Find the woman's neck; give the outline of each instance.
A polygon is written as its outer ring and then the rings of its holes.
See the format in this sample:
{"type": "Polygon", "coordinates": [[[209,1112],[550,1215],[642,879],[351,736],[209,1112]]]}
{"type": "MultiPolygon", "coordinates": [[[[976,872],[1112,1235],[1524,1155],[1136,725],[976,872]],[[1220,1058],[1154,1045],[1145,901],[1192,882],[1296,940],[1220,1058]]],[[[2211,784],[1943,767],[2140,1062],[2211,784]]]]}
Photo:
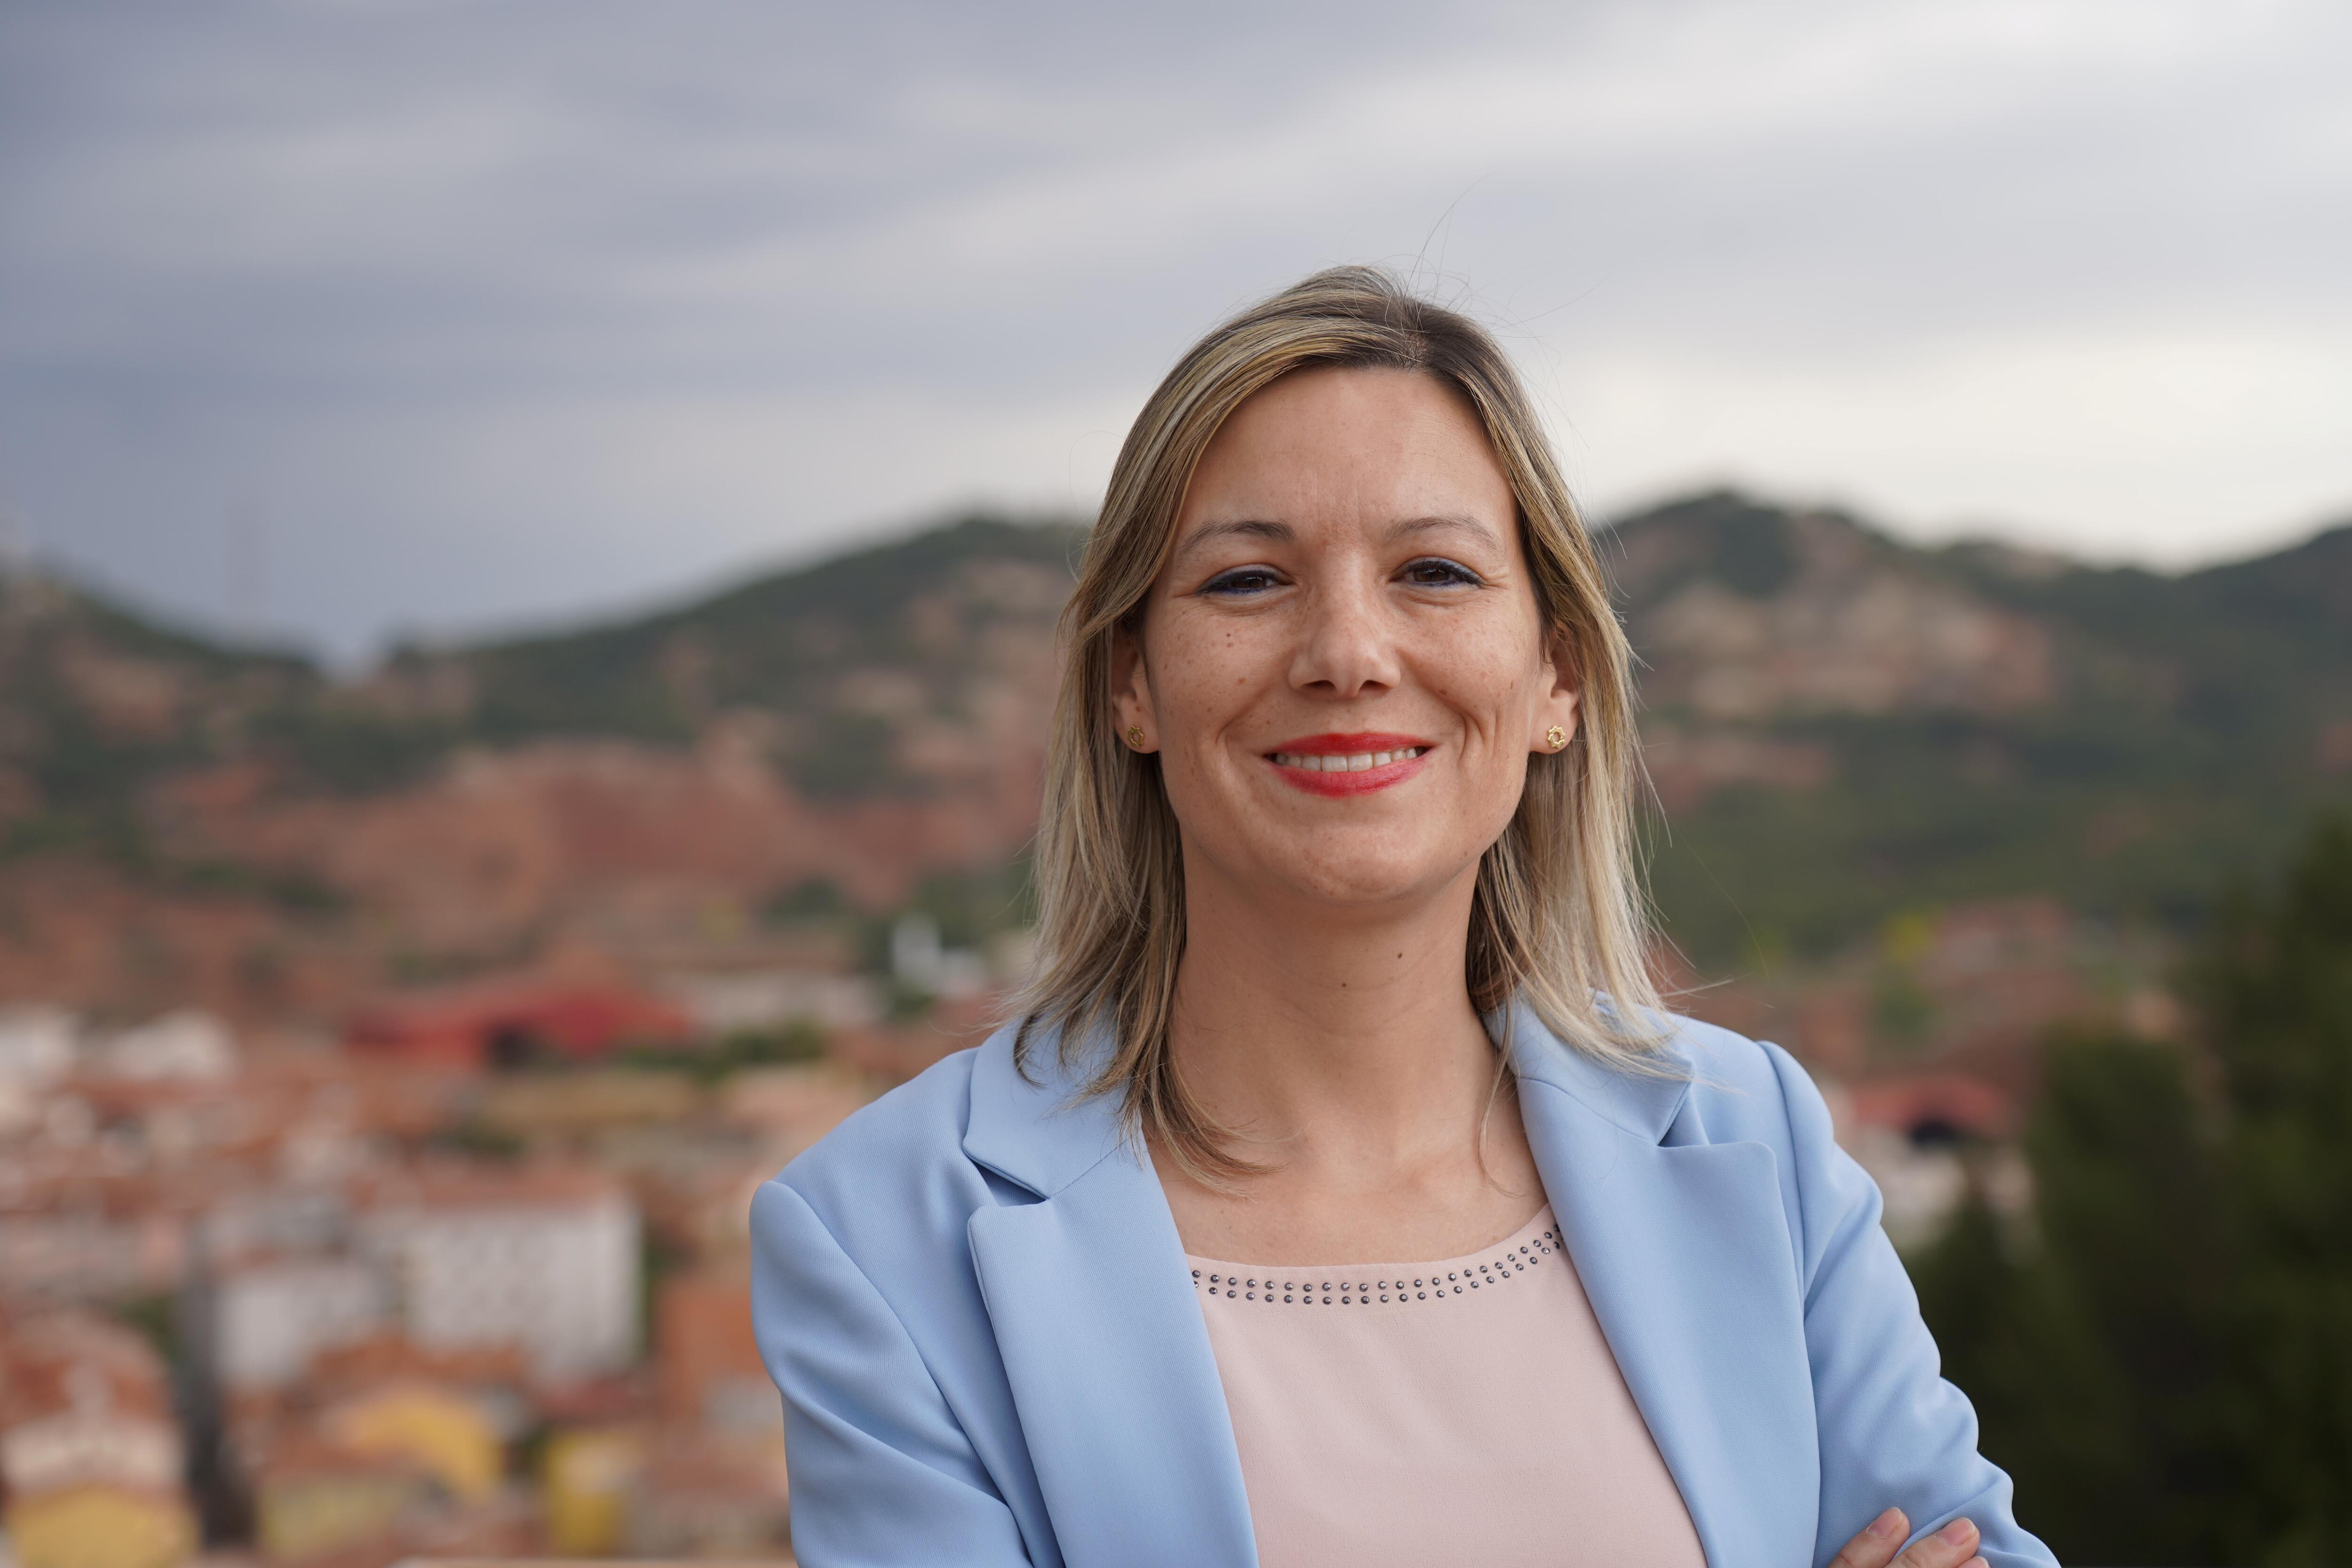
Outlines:
{"type": "Polygon", "coordinates": [[[1206,1184],[1156,1142],[1153,1157],[1187,1250],[1232,1262],[1296,1263],[1433,1259],[1463,1255],[1512,1234],[1541,1206],[1541,1187],[1512,1091],[1466,993],[1466,943],[1474,881],[1407,906],[1337,910],[1331,901],[1290,901],[1187,868],[1187,949],[1179,973],[1171,1045],[1177,1074],[1213,1120],[1234,1133],[1229,1152],[1260,1169],[1238,1183],[1206,1184]]]}
{"type": "Polygon", "coordinates": [[[1466,990],[1466,942],[1475,873],[1412,903],[1335,911],[1328,902],[1294,902],[1228,886],[1207,868],[1187,868],[1187,946],[1178,978],[1172,1047],[1178,1073],[1210,1114],[1245,1140],[1234,1152],[1256,1162],[1408,1160],[1475,1137],[1475,1124],[1495,1089],[1496,1059],[1466,990]]]}

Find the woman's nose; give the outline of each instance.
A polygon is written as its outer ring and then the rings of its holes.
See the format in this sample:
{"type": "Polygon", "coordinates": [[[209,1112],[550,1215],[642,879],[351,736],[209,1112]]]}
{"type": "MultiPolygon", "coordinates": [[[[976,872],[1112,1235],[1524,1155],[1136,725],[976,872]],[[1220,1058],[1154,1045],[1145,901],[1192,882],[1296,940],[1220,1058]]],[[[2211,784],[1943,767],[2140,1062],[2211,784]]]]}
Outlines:
{"type": "Polygon", "coordinates": [[[1298,645],[1294,657],[1290,680],[1295,688],[1345,698],[1394,687],[1398,679],[1397,652],[1385,605],[1377,591],[1349,584],[1318,587],[1306,597],[1298,645]]]}

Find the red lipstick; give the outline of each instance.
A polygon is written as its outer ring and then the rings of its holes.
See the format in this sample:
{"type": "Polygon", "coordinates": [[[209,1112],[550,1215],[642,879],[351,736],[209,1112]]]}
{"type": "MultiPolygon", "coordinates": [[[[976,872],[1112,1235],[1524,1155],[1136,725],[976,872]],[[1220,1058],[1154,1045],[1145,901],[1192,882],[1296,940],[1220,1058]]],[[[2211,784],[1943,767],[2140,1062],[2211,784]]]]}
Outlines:
{"type": "Polygon", "coordinates": [[[1419,772],[1427,761],[1433,743],[1419,737],[1388,732],[1336,732],[1300,737],[1282,743],[1267,754],[1267,760],[1282,781],[1307,793],[1328,796],[1348,796],[1371,793],[1400,783],[1419,772]]]}

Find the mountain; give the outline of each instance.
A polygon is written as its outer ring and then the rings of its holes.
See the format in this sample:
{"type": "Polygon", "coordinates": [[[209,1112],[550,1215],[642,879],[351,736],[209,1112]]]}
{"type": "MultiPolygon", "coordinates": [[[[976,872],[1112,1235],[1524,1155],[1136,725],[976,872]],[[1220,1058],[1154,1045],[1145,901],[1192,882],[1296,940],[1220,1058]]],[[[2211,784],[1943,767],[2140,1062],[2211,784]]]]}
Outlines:
{"type": "Polygon", "coordinates": [[[1838,512],[1786,510],[1714,493],[1625,521],[1606,537],[1633,641],[1649,665],[1643,682],[1651,760],[1670,811],[1652,864],[1657,899],[1685,947],[1718,965],[1755,950],[1816,952],[1895,913],[1969,899],[2036,890],[2096,912],[2173,923],[2194,919],[2216,887],[2273,861],[2315,809],[2352,797],[2352,525],[2278,554],[2176,576],[2095,567],[1990,544],[1916,550],[1838,512]]]}
{"type": "Polygon", "coordinates": [[[154,780],[249,750],[290,713],[324,700],[331,689],[312,664],[296,654],[235,647],[166,626],[53,577],[0,572],[0,853],[14,858],[58,847],[94,847],[138,860],[146,847],[139,818],[142,788],[154,780]]]}
{"type": "Polygon", "coordinates": [[[1082,530],[977,516],[893,543],[763,578],[676,609],[579,631],[436,650],[404,649],[339,701],[311,706],[285,734],[284,757],[318,783],[360,793],[402,780],[459,746],[510,747],[552,737],[604,737],[662,746],[691,745],[716,719],[758,717],[768,753],[804,795],[836,800],[927,793],[960,770],[945,741],[954,734],[969,757],[994,743],[986,738],[1004,686],[1026,683],[1067,590],[1082,530]]]}
{"type": "Polygon", "coordinates": [[[977,518],[675,609],[576,632],[397,654],[363,680],[336,683],[297,658],[243,651],[154,626],[90,594],[22,574],[0,585],[0,998],[47,995],[129,1012],[194,998],[233,1014],[331,1016],[371,985],[585,949],[650,963],[758,954],[763,911],[780,901],[893,908],[942,875],[969,883],[992,919],[1007,902],[993,889],[1033,830],[1051,687],[1054,620],[1067,592],[1077,531],[977,518]]]}
{"type": "MultiPolygon", "coordinates": [[[[327,1008],[339,989],[446,964],[510,962],[569,943],[641,952],[703,950],[813,898],[887,909],[946,875],[977,877],[1019,855],[1030,830],[1054,682],[1053,628],[1082,534],[1076,527],[977,517],[657,613],[557,634],[398,652],[362,680],[334,681],[300,658],[175,634],[69,586],[23,575],[0,583],[0,995],[68,971],[107,986],[194,984],[234,1005],[327,1008]],[[99,907],[84,927],[160,931],[146,958],[59,948],[58,909],[99,907]]],[[[1644,737],[1661,805],[1651,868],[1668,931],[1704,968],[1829,950],[1902,912],[2027,890],[2125,921],[2184,923],[2230,876],[2269,863],[2314,809],[2352,796],[2352,525],[2267,557],[2179,575],[2101,568],[1995,545],[1913,548],[1851,516],[1713,492],[1622,521],[1600,538],[1643,668],[1644,737]]]]}

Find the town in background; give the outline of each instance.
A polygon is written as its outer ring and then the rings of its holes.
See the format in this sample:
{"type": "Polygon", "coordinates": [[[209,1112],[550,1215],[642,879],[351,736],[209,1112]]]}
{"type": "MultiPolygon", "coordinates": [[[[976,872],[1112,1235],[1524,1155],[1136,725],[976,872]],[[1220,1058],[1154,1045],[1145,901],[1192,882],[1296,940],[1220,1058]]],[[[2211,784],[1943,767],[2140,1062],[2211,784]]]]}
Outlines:
{"type": "MultiPolygon", "coordinates": [[[[480,645],[406,647],[348,679],[287,652],[199,638],[29,568],[0,576],[0,1517],[18,1568],[165,1568],[193,1559],[366,1568],[414,1556],[785,1556],[790,1525],[779,1405],[750,1333],[746,1215],[755,1188],[859,1105],[985,1034],[1031,954],[1026,853],[1055,677],[1053,631],[1082,534],[1066,522],[976,518],[630,621],[480,645]]],[[[2035,1125],[2052,1041],[2090,1035],[2189,1055],[2197,1028],[2175,980],[2231,883],[2259,884],[2327,806],[2352,796],[2352,525],[2264,559],[2173,577],[1985,546],[1912,549],[1852,517],[1715,492],[1623,521],[1601,536],[1643,669],[1660,975],[1685,1011],[1787,1046],[1816,1076],[1907,1258],[1935,1256],[1966,1222],[2032,1244],[2035,1125]]]]}

